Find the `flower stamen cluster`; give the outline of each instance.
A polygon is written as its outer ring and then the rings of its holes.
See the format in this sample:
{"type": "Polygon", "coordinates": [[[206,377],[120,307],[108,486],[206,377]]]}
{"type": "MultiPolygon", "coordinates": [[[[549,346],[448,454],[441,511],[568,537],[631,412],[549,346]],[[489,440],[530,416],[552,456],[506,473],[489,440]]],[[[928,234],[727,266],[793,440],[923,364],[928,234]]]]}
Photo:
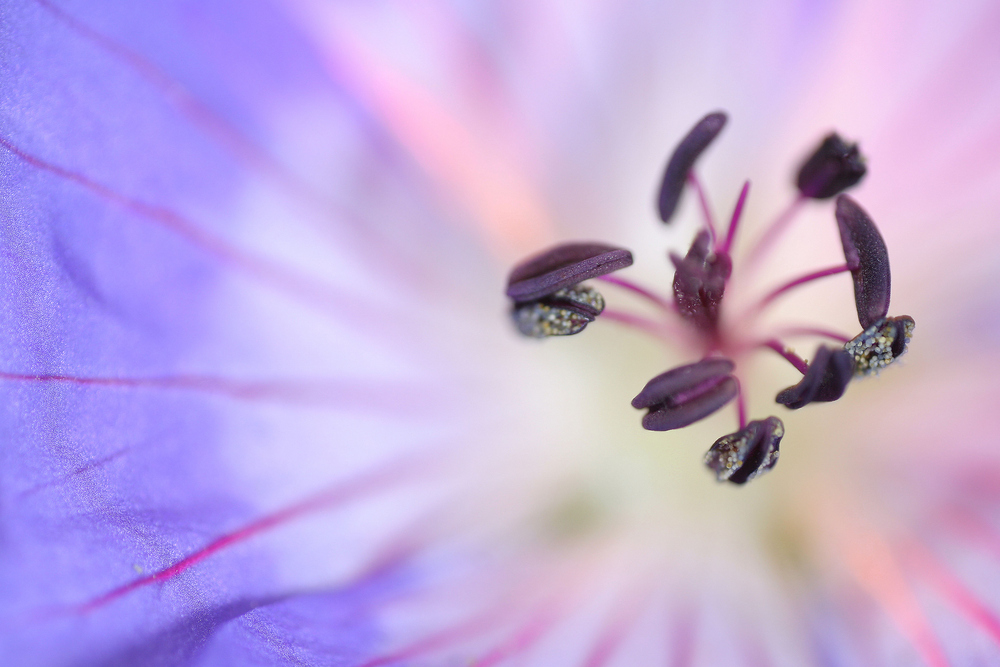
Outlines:
{"type": "MultiPolygon", "coordinates": [[[[777,338],[749,344],[740,334],[741,327],[724,327],[724,297],[734,270],[731,251],[750,184],[744,185],[722,242],[716,234],[702,186],[692,171],[698,159],[722,131],[728,119],[725,113],[715,111],[699,121],[678,145],[667,162],[657,199],[657,210],[663,223],[670,224],[686,187],[693,186],[702,200],[706,227],[697,233],[685,256],[669,253],[674,269],[672,305],[654,291],[615,276],[604,281],[637,292],[689,326],[702,344],[703,358],[669,370],[651,379],[631,403],[635,408],[648,410],[641,423],[647,430],[662,431],[678,429],[704,419],[736,399],[740,429],[716,440],[703,459],[719,480],[742,485],[775,467],[785,426],[777,416],[747,422],[743,392],[734,361],[751,350],[772,349],[804,375],[800,382],[778,393],[775,402],[793,410],[813,403],[840,400],[852,379],[879,372],[905,353],[915,325],[909,316],[889,317],[890,275],[887,247],[869,215],[842,191],[858,183],[867,171],[858,147],[833,134],[827,136],[800,167],[796,180],[798,194],[791,212],[805,199],[822,200],[836,197],[835,215],[846,263],[798,277],[765,295],[748,314],[753,318],[786,292],[830,275],[851,272],[861,333],[853,338],[819,327],[798,327],[798,331],[837,340],[842,347],[819,346],[810,363],[802,359],[777,338]]],[[[604,298],[592,287],[580,284],[586,279],[602,277],[633,264],[629,250],[599,243],[571,243],[553,247],[518,264],[510,274],[506,293],[513,301],[512,316],[518,330],[525,336],[539,338],[579,333],[604,311],[604,298]]],[[[763,255],[767,245],[791,222],[786,211],[749,254],[752,260],[763,255]]],[[[627,324],[641,320],[618,312],[614,320],[627,324]]]]}

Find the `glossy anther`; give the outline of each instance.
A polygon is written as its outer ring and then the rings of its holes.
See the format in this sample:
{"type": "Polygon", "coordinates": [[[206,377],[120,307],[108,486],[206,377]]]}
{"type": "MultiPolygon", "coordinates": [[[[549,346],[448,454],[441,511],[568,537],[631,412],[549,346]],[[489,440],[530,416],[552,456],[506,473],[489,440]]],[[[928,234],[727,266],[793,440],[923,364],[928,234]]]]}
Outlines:
{"type": "Polygon", "coordinates": [[[646,430],[665,431],[683,427],[703,419],[724,406],[736,397],[739,388],[732,374],[735,365],[727,359],[716,358],[705,360],[676,368],[653,378],[632,401],[632,406],[637,409],[649,408],[649,412],[643,417],[642,424],[646,430]]]}
{"type": "Polygon", "coordinates": [[[727,280],[732,272],[732,262],[726,253],[710,253],[710,235],[703,230],[697,236],[685,257],[681,258],[673,253],[670,257],[676,269],[673,284],[673,290],[679,313],[699,328],[705,330],[715,330],[727,280]]]}
{"type": "Polygon", "coordinates": [[[848,144],[835,132],[825,138],[813,153],[799,169],[796,183],[801,194],[805,197],[817,199],[826,199],[834,196],[859,182],[866,172],[865,160],[858,150],[857,144],[848,144]]]}
{"type": "Polygon", "coordinates": [[[584,280],[604,275],[632,265],[633,259],[631,253],[627,250],[609,245],[594,243],[571,243],[557,246],[534,256],[517,265],[510,273],[506,294],[517,303],[525,303],[552,295],[562,289],[571,287],[584,280]]]}
{"type": "Polygon", "coordinates": [[[779,446],[784,433],[783,423],[776,417],[771,416],[764,420],[751,421],[746,427],[737,432],[719,438],[705,455],[704,460],[705,464],[716,473],[717,480],[741,485],[765,473],[775,466],[779,457],[779,446]]]}
{"type": "Polygon", "coordinates": [[[529,337],[540,338],[578,334],[604,310],[604,301],[602,295],[590,287],[578,285],[569,288],[565,288],[543,299],[516,305],[512,312],[514,323],[522,334],[529,337]]]}
{"type": "Polygon", "coordinates": [[[873,221],[859,205],[847,196],[841,194],[836,201],[836,217],[847,264],[852,273],[857,311],[862,328],[866,329],[886,316],[889,308],[891,279],[887,248],[873,221]]]}
{"type": "Polygon", "coordinates": [[[722,112],[713,112],[702,118],[680,142],[672,154],[665,169],[658,197],[658,210],[661,220],[668,223],[676,210],[690,171],[701,154],[711,143],[726,124],[727,116],[722,112]]]}
{"type": "Polygon", "coordinates": [[[854,364],[854,374],[859,377],[876,373],[898,359],[906,350],[915,326],[914,320],[907,315],[879,320],[845,345],[843,350],[852,357],[854,364]]]}
{"type": "Polygon", "coordinates": [[[820,346],[801,381],[778,394],[775,401],[791,409],[798,409],[812,402],[831,402],[841,398],[854,373],[854,361],[850,354],[841,349],[832,349],[824,346],[820,346]]]}

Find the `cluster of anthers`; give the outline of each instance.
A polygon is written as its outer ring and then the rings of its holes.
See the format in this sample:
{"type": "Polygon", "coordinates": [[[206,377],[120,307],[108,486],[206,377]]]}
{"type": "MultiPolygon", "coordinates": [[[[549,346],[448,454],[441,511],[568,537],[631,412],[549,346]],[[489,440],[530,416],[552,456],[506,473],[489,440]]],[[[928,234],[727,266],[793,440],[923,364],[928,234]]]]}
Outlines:
{"type": "Polygon", "coordinates": [[[732,272],[731,251],[750,183],[744,184],[723,240],[719,241],[703,189],[692,169],[698,157],[720,133],[728,117],[719,111],[702,118],[678,145],[667,163],[658,198],[658,214],[665,224],[671,221],[685,186],[689,185],[698,193],[706,222],[684,257],[670,253],[674,269],[672,302],[631,281],[606,275],[632,265],[630,251],[600,243],[573,243],[556,246],[519,263],[511,272],[506,293],[513,300],[512,316],[517,329],[525,336],[537,338],[577,334],[603,312],[617,321],[640,326],[649,323],[629,313],[606,311],[603,295],[581,282],[595,277],[641,296],[672,317],[679,317],[698,339],[703,359],[668,371],[651,379],[631,403],[635,408],[648,410],[642,421],[643,427],[657,432],[681,428],[705,418],[736,399],[740,430],[717,439],[703,459],[719,480],[742,484],[770,470],[777,463],[784,426],[776,416],[747,422],[745,398],[732,359],[761,348],[776,352],[804,375],[799,383],[778,393],[776,402],[794,410],[811,403],[839,400],[851,379],[876,373],[904,354],[915,324],[909,316],[887,317],[890,297],[890,271],[886,246],[874,223],[855,201],[839,193],[859,182],[867,170],[856,145],[849,145],[836,134],[828,135],[797,172],[797,197],[747,254],[747,262],[756,262],[788,225],[804,201],[836,198],[835,213],[846,263],[798,277],[769,292],[737,324],[756,316],[778,297],[795,288],[830,275],[849,271],[853,278],[855,301],[862,332],[853,338],[820,327],[796,327],[786,333],[818,336],[839,342],[839,347],[819,346],[809,364],[776,337],[751,341],[739,333],[748,327],[729,324],[720,319],[723,297],[732,272]]]}

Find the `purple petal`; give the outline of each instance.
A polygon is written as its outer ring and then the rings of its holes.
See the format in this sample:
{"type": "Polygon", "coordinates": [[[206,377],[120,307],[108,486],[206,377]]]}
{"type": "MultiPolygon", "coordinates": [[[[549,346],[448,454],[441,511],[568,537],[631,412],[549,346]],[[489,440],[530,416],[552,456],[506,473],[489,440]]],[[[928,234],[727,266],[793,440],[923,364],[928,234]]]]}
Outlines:
{"type": "Polygon", "coordinates": [[[840,195],[836,202],[836,216],[847,264],[851,269],[854,284],[856,307],[862,328],[866,329],[886,316],[889,308],[890,294],[890,270],[887,248],[878,230],[866,212],[846,195],[840,195]]]}
{"type": "Polygon", "coordinates": [[[854,373],[854,363],[850,354],[840,349],[835,350],[821,345],[817,350],[803,378],[797,385],[790,387],[778,394],[775,401],[791,409],[798,409],[812,402],[830,402],[838,400],[843,394],[854,373]]]}
{"type": "MultiPolygon", "coordinates": [[[[299,32],[269,3],[250,0],[237,6],[224,3],[64,3],[30,2],[6,6],[0,168],[4,184],[4,222],[0,229],[2,365],[4,447],[0,448],[0,650],[4,664],[189,664],[224,634],[263,664],[281,662],[292,649],[304,662],[328,663],[370,653],[380,638],[373,630],[374,586],[335,586],[341,579],[314,574],[341,598],[341,621],[312,625],[281,611],[305,607],[301,584],[280,573],[277,543],[261,530],[241,541],[240,526],[260,526],[260,515],[282,523],[271,511],[309,492],[301,477],[291,477],[284,462],[299,460],[319,421],[346,441],[363,439],[338,410],[268,409],[238,393],[211,395],[180,383],[171,387],[113,382],[119,378],[268,375],[277,369],[345,377],[350,363],[364,369],[385,356],[354,344],[351,319],[341,316],[326,343],[353,350],[341,368],[297,345],[314,335],[313,310],[251,275],[230,250],[242,243],[275,266],[285,241],[308,225],[310,204],[286,183],[299,177],[265,150],[283,143],[290,100],[309,99],[327,127],[366,142],[299,32]],[[287,349],[276,347],[261,312],[286,316],[287,349]],[[266,474],[253,473],[269,437],[284,444],[266,474]],[[282,224],[246,232],[263,209],[250,201],[260,197],[282,224]],[[106,376],[107,382],[62,382],[74,376],[106,376]],[[206,557],[182,571],[173,568],[198,552],[206,557]]],[[[343,467],[331,466],[314,481],[349,475],[362,460],[345,456],[343,467]]],[[[348,225],[328,208],[321,225],[339,237],[348,225]]],[[[330,535],[344,529],[331,514],[312,518],[330,535]]],[[[373,451],[385,443],[376,426],[362,436],[373,451]]],[[[316,138],[315,149],[346,161],[325,139],[316,138]]],[[[353,544],[339,553],[362,562],[367,558],[353,544]]],[[[322,255],[342,258],[334,242],[322,255]]]]}
{"type": "Polygon", "coordinates": [[[658,196],[658,211],[662,221],[669,222],[676,210],[689,173],[698,158],[722,130],[727,121],[725,112],[713,112],[702,118],[680,142],[669,159],[663,177],[658,196]]]}
{"type": "Polygon", "coordinates": [[[856,144],[847,144],[837,133],[830,133],[801,167],[797,176],[797,186],[802,196],[817,199],[827,199],[858,183],[866,173],[864,158],[860,154],[856,144]]]}
{"type": "Polygon", "coordinates": [[[573,243],[556,246],[522,262],[511,271],[506,292],[507,296],[517,302],[531,301],[552,294],[561,289],[572,286],[584,280],[613,272],[631,265],[633,260],[629,250],[598,243],[573,243]]]}
{"type": "Polygon", "coordinates": [[[719,481],[728,481],[735,484],[742,484],[772,469],[778,461],[780,442],[784,434],[784,427],[780,419],[772,416],[764,420],[751,421],[745,428],[735,433],[724,436],[716,441],[706,454],[704,460],[706,465],[715,472],[719,481]]]}
{"type": "Polygon", "coordinates": [[[638,409],[649,408],[649,412],[643,418],[643,427],[649,430],[665,431],[683,427],[707,417],[737,396],[738,386],[731,374],[735,366],[729,359],[708,359],[673,369],[653,378],[632,401],[632,406],[638,409]]]}

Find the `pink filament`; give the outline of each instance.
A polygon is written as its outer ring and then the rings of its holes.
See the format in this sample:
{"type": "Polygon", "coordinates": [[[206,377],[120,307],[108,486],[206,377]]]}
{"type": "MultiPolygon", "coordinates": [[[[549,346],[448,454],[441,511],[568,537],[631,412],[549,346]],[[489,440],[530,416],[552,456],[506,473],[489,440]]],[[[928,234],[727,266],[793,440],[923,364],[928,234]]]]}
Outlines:
{"type": "Polygon", "coordinates": [[[843,343],[849,342],[852,338],[838,332],[828,329],[816,327],[790,327],[781,330],[778,334],[788,336],[818,336],[828,338],[843,343]]]}
{"type": "Polygon", "coordinates": [[[778,340],[773,339],[761,343],[759,347],[766,347],[772,349],[789,362],[793,366],[802,373],[805,374],[808,369],[808,364],[800,357],[790,350],[778,340]]]}
{"type": "Polygon", "coordinates": [[[667,327],[663,324],[644,317],[621,311],[605,309],[599,317],[618,322],[629,327],[650,335],[656,338],[662,342],[679,338],[681,334],[667,327]]]}
{"type": "Polygon", "coordinates": [[[616,285],[632,292],[642,297],[664,311],[671,314],[676,314],[677,310],[675,303],[635,283],[615,276],[607,275],[597,278],[597,280],[616,285]]]}
{"type": "Polygon", "coordinates": [[[712,246],[715,246],[717,238],[713,215],[705,192],[700,181],[692,169],[688,175],[687,180],[693,186],[697,193],[705,222],[705,226],[710,235],[712,246]]]}
{"type": "Polygon", "coordinates": [[[737,399],[736,403],[737,407],[737,413],[739,425],[739,430],[745,429],[747,425],[747,407],[745,394],[742,389],[742,384],[738,378],[734,378],[737,384],[737,399]]]}
{"type": "Polygon", "coordinates": [[[718,252],[728,254],[731,248],[735,238],[736,231],[742,216],[742,212],[747,198],[750,185],[749,179],[743,186],[732,215],[725,240],[718,252]]]}
{"type": "Polygon", "coordinates": [[[755,268],[777,240],[786,230],[806,200],[804,196],[798,195],[785,209],[757,241],[747,256],[747,269],[755,268]]]}
{"type": "Polygon", "coordinates": [[[792,289],[825,277],[851,271],[850,267],[845,264],[816,271],[792,280],[775,289],[759,301],[753,309],[757,312],[762,310],[776,299],[792,289]]]}

